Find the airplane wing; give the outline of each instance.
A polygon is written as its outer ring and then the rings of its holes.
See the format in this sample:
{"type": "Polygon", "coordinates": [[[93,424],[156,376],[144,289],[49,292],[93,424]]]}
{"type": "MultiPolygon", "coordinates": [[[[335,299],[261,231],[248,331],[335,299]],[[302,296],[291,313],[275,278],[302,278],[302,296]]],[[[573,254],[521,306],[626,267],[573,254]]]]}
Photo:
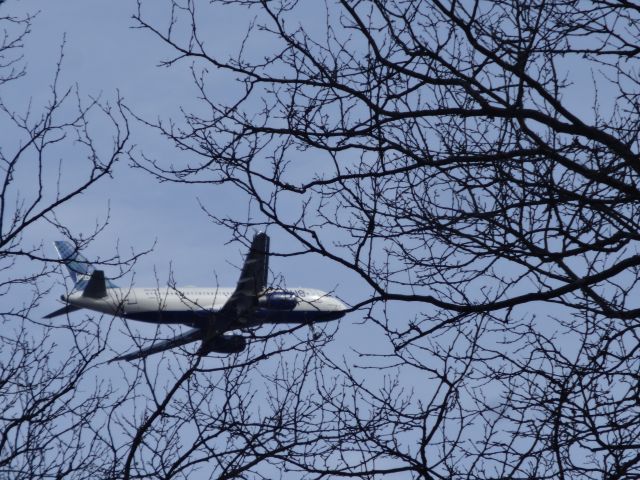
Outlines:
{"type": "Polygon", "coordinates": [[[237,319],[241,323],[245,323],[256,307],[257,307],[259,294],[267,288],[268,269],[269,247],[269,238],[266,233],[262,232],[256,235],[253,240],[251,246],[244,263],[238,283],[234,292],[223,307],[220,312],[224,317],[237,319]]]}
{"type": "MultiPolygon", "coordinates": [[[[230,324],[236,320],[242,323],[246,322],[258,303],[258,297],[267,286],[268,270],[269,238],[266,234],[261,232],[254,237],[249,252],[246,257],[236,289],[220,311],[222,315],[216,323],[216,332],[211,338],[219,338],[224,344],[213,349],[213,351],[229,350],[234,352],[244,349],[245,341],[240,342],[234,338],[226,338],[222,333],[227,330],[230,324]]],[[[156,343],[150,347],[138,351],[113,358],[110,362],[121,360],[132,360],[190,343],[199,340],[203,340],[214,332],[204,329],[196,328],[174,338],[156,343]]]]}
{"type": "Polygon", "coordinates": [[[205,333],[204,330],[196,328],[188,331],[171,339],[166,340],[155,343],[151,346],[132,353],[119,356],[109,360],[109,363],[121,360],[126,360],[128,361],[140,358],[190,343],[202,339],[205,333]]]}
{"type": "Polygon", "coordinates": [[[45,319],[50,319],[60,315],[64,315],[81,309],[82,308],[69,304],[68,304],[63,307],[55,311],[48,314],[43,317],[45,319]]]}

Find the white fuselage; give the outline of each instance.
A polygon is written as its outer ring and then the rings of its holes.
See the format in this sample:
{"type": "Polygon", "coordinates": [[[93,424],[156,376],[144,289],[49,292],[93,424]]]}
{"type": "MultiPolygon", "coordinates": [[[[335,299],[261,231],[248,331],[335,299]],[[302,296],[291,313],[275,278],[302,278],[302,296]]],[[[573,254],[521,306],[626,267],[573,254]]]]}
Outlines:
{"type": "MultiPolygon", "coordinates": [[[[184,288],[108,288],[106,297],[92,298],[83,296],[82,292],[74,292],[62,299],[75,306],[130,319],[156,323],[178,323],[197,327],[211,320],[222,309],[234,292],[234,288],[215,288],[188,287],[184,288]]],[[[258,298],[258,304],[246,326],[264,323],[299,323],[330,320],[342,317],[347,307],[339,300],[319,290],[303,288],[273,289],[258,298]]]]}

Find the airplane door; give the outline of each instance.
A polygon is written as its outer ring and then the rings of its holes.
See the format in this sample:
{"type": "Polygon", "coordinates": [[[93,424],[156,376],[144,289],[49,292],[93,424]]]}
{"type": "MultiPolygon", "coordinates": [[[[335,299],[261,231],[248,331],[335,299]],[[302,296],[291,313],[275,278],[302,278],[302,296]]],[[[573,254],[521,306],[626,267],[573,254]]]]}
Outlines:
{"type": "Polygon", "coordinates": [[[137,298],[134,290],[132,288],[128,293],[126,297],[126,305],[132,305],[137,304],[137,298]]]}

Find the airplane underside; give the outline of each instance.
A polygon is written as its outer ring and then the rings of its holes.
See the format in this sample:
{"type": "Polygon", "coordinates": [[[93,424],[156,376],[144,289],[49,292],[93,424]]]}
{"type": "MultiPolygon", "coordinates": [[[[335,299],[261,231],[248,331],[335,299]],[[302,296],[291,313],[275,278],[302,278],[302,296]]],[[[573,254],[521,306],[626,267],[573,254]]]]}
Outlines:
{"type": "MultiPolygon", "coordinates": [[[[338,311],[298,311],[286,312],[262,310],[258,310],[244,322],[234,319],[225,319],[238,326],[229,329],[245,328],[265,323],[282,324],[289,324],[332,321],[343,317],[345,313],[338,311]]],[[[222,316],[215,312],[190,311],[154,311],[152,312],[131,312],[121,315],[123,318],[133,320],[157,324],[179,324],[197,328],[209,321],[216,322],[222,316]]]]}

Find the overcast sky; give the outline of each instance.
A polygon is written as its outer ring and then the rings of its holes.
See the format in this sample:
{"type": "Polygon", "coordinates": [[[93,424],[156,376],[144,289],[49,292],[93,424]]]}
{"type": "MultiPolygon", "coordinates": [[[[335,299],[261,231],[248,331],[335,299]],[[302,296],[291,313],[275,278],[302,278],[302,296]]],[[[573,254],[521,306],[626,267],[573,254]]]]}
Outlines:
{"type": "MultiPolygon", "coordinates": [[[[187,62],[170,69],[156,66],[169,53],[162,43],[144,31],[133,29],[134,1],[120,0],[107,2],[95,0],[75,0],[60,2],[10,1],[1,8],[14,14],[39,11],[25,48],[28,76],[11,86],[10,98],[17,110],[31,98],[35,106],[46,100],[62,42],[66,37],[61,84],[65,86],[77,83],[83,96],[98,96],[104,101],[114,102],[118,92],[137,114],[148,119],[179,117],[179,108],[197,109],[197,97],[187,62]]],[[[198,199],[215,213],[229,212],[244,216],[248,207],[246,200],[230,189],[216,186],[183,186],[157,182],[146,173],[130,168],[128,159],[122,158],[113,178],[95,186],[78,201],[71,202],[61,210],[60,218],[75,234],[87,232],[110,211],[110,226],[86,252],[88,258],[113,255],[116,241],[123,252],[145,250],[157,242],[153,252],[141,259],[137,266],[135,284],[141,285],[155,282],[154,267],[160,279],[167,279],[170,261],[179,284],[207,285],[214,283],[214,272],[222,284],[234,285],[238,272],[229,262],[240,263],[243,251],[239,244],[225,245],[230,239],[229,232],[212,224],[198,206],[198,199]]],[[[250,11],[226,9],[224,16],[207,19],[216,51],[232,53],[251,18],[250,11]]],[[[143,151],[164,161],[180,154],[151,129],[133,123],[132,128],[136,155],[143,151]]],[[[291,286],[309,284],[300,260],[279,259],[271,265],[276,272],[285,273],[291,286]]],[[[321,260],[309,256],[309,265],[314,271],[314,286],[330,290],[337,286],[335,267],[317,270],[321,260]]],[[[44,223],[31,231],[27,241],[36,243],[55,233],[44,223]]],[[[231,84],[221,81],[212,87],[222,99],[231,84]]],[[[276,237],[272,243],[274,249],[286,250],[294,247],[279,245],[276,237]]],[[[153,9],[147,8],[147,13],[154,15],[153,9]]]]}
{"type": "MultiPolygon", "coordinates": [[[[180,108],[198,110],[198,100],[187,61],[170,69],[158,67],[159,62],[171,55],[164,45],[145,31],[132,28],[135,2],[128,0],[66,0],[62,1],[6,0],[0,7],[5,15],[39,11],[25,46],[25,58],[28,70],[26,77],[3,88],[3,98],[17,110],[25,109],[30,101],[36,109],[47,100],[61,46],[65,40],[61,86],[78,85],[82,97],[99,97],[102,102],[114,103],[118,93],[137,115],[152,120],[159,118],[180,118],[180,108]]],[[[158,182],[145,172],[131,168],[129,159],[121,158],[112,178],[101,182],[59,210],[59,218],[75,234],[88,233],[110,213],[109,225],[84,252],[89,259],[114,256],[116,244],[123,254],[155,248],[136,263],[135,272],[120,280],[124,285],[131,281],[138,287],[166,284],[171,269],[178,285],[235,286],[245,250],[239,243],[228,244],[231,232],[213,224],[199,207],[199,200],[214,213],[246,218],[247,199],[230,188],[210,185],[180,185],[158,182]]],[[[333,291],[347,303],[358,303],[371,292],[354,274],[323,258],[309,256],[271,259],[272,272],[284,275],[289,286],[303,286],[333,291]]],[[[203,21],[211,51],[224,55],[235,51],[252,17],[245,9],[228,9],[203,21]]],[[[375,336],[381,333],[362,320],[362,314],[352,313],[339,322],[341,334],[330,347],[339,355],[349,355],[351,348],[381,352],[392,347],[389,342],[375,336]]],[[[164,160],[186,158],[153,130],[132,121],[131,128],[135,155],[145,154],[164,160]]],[[[40,223],[25,233],[24,243],[30,245],[45,244],[49,255],[54,256],[52,241],[61,237],[51,225],[40,223]]],[[[591,103],[582,100],[591,85],[591,76],[587,73],[575,76],[576,84],[564,100],[589,115],[591,103]]],[[[401,316],[405,322],[424,307],[408,305],[389,305],[389,321],[401,316]]],[[[210,88],[222,100],[233,93],[233,85],[227,79],[212,75],[210,88]]],[[[40,303],[40,313],[45,314],[60,307],[56,299],[65,289],[59,284],[51,294],[49,303],[40,303]]],[[[271,232],[273,250],[286,252],[296,249],[275,231],[271,232]]],[[[125,336],[120,336],[114,348],[120,353],[131,350],[132,344],[125,336]]],[[[27,173],[17,177],[18,187],[28,191],[34,182],[27,173]]],[[[73,162],[76,149],[56,151],[60,157],[73,162]]],[[[147,1],[147,14],[162,16],[161,5],[156,13],[147,1]]],[[[413,378],[413,385],[417,392],[428,385],[413,378]]],[[[131,322],[133,328],[150,331],[153,327],[131,322]]],[[[83,172],[69,168],[66,173],[70,178],[83,172]]],[[[371,381],[381,381],[377,372],[372,372],[371,381]]],[[[115,320],[118,330],[124,331],[122,320],[115,320]]],[[[7,137],[0,123],[0,137],[7,137]]],[[[105,133],[103,140],[108,143],[110,133],[105,133]]],[[[106,269],[107,277],[116,274],[106,269]]]]}
{"type": "MultiPolygon", "coordinates": [[[[5,88],[4,98],[10,99],[16,109],[25,108],[30,100],[36,107],[46,101],[62,42],[65,38],[62,86],[78,84],[82,96],[98,96],[105,102],[114,102],[118,92],[131,109],[144,118],[179,118],[180,107],[197,111],[198,101],[187,61],[170,69],[158,67],[159,62],[171,54],[163,44],[146,31],[132,28],[135,24],[131,17],[135,10],[135,2],[128,0],[68,0],[62,1],[8,0],[0,7],[7,13],[39,12],[24,50],[29,75],[5,88]]],[[[76,234],[88,232],[110,212],[110,225],[84,253],[90,258],[113,256],[117,244],[123,253],[144,251],[155,244],[155,248],[137,263],[133,279],[137,287],[166,283],[171,267],[178,285],[215,285],[217,280],[224,286],[234,286],[245,251],[239,244],[224,245],[231,239],[230,232],[212,224],[198,206],[198,199],[216,214],[228,213],[244,219],[248,207],[247,200],[233,190],[217,186],[186,186],[167,183],[160,184],[144,172],[130,168],[128,158],[122,158],[112,178],[102,182],[60,210],[59,218],[76,234]]],[[[314,256],[271,259],[272,271],[285,277],[289,286],[306,286],[332,291],[349,303],[359,302],[371,292],[354,274],[341,269],[330,261],[314,256]]],[[[223,56],[234,53],[254,13],[245,9],[224,8],[201,19],[209,50],[223,56]]],[[[136,155],[142,152],[165,161],[181,155],[154,131],[133,122],[131,126],[136,155]]],[[[574,106],[581,105],[587,113],[592,105],[582,98],[591,84],[591,75],[575,76],[575,87],[568,92],[566,100],[574,106]]],[[[30,230],[23,240],[30,245],[45,242],[53,255],[51,243],[59,234],[47,224],[41,223],[30,230]]],[[[221,77],[211,75],[209,87],[221,101],[232,94],[233,84],[221,77]]],[[[147,2],[145,12],[151,19],[163,17],[164,2],[147,2]]],[[[391,305],[391,314],[409,318],[416,314],[417,307],[391,305]]],[[[290,251],[296,249],[272,231],[272,250],[290,251]]],[[[343,328],[363,328],[353,326],[362,316],[353,314],[342,320],[343,328]]],[[[50,305],[41,305],[43,314],[58,307],[53,297],[50,305]]],[[[269,45],[258,45],[252,54],[259,55],[261,47],[268,49],[269,45]]],[[[75,153],[62,151],[57,154],[66,159],[75,153]]],[[[28,176],[22,176],[26,191],[30,186],[28,176]]]]}
{"type": "MultiPolygon", "coordinates": [[[[122,254],[144,251],[155,245],[152,251],[140,259],[132,272],[116,283],[140,287],[166,284],[171,271],[178,285],[235,286],[245,251],[239,243],[228,244],[231,232],[213,224],[199,208],[198,199],[216,214],[231,214],[245,219],[248,206],[247,200],[231,188],[160,183],[144,172],[130,168],[128,158],[122,158],[112,178],[101,182],[59,210],[58,217],[74,234],[87,234],[110,214],[109,225],[84,252],[88,259],[113,257],[117,246],[122,254]]],[[[148,119],[179,117],[180,107],[197,111],[198,103],[188,62],[170,69],[157,67],[170,54],[163,44],[145,31],[132,28],[135,4],[131,1],[68,0],[62,1],[9,0],[0,7],[12,14],[39,11],[25,46],[25,58],[28,70],[26,77],[5,88],[3,95],[16,110],[24,109],[30,100],[35,107],[47,102],[61,43],[65,40],[61,87],[77,84],[83,97],[99,97],[104,102],[114,103],[118,93],[136,114],[148,119]]],[[[270,266],[274,274],[283,276],[289,287],[302,286],[332,291],[348,303],[360,302],[371,292],[356,275],[318,256],[307,255],[303,257],[272,258],[270,266]]],[[[224,14],[206,19],[210,43],[221,55],[235,51],[251,19],[251,11],[226,9],[224,14]]],[[[366,349],[380,351],[391,347],[375,328],[362,323],[362,315],[354,313],[332,326],[339,327],[342,333],[328,348],[339,356],[348,355],[351,348],[363,348],[361,339],[366,338],[366,349]],[[378,348],[374,339],[380,335],[378,348]]],[[[132,122],[131,127],[135,154],[144,153],[166,161],[180,154],[155,131],[132,122]]],[[[116,352],[123,353],[134,348],[126,328],[138,334],[168,338],[173,335],[170,327],[161,327],[156,334],[156,326],[116,319],[110,344],[116,352]]],[[[61,237],[52,226],[42,222],[29,229],[22,242],[27,245],[44,244],[46,254],[55,256],[52,241],[61,237]]],[[[61,283],[51,291],[50,302],[41,302],[34,316],[39,317],[60,307],[57,299],[65,289],[61,283]]],[[[232,94],[233,84],[224,78],[212,76],[210,86],[221,99],[232,94]]],[[[271,251],[288,252],[298,247],[271,229],[271,251]]],[[[83,164],[75,148],[56,152],[69,166],[69,160],[83,164]]],[[[18,188],[33,189],[33,178],[29,174],[19,177],[18,188]]],[[[389,307],[408,318],[416,313],[411,306],[389,307]]],[[[112,133],[94,132],[95,137],[109,142],[112,133]]],[[[107,277],[117,275],[117,269],[104,268],[107,277]]],[[[70,168],[65,173],[71,179],[80,172],[70,168]]],[[[149,15],[155,15],[153,8],[146,8],[149,15]]]]}

